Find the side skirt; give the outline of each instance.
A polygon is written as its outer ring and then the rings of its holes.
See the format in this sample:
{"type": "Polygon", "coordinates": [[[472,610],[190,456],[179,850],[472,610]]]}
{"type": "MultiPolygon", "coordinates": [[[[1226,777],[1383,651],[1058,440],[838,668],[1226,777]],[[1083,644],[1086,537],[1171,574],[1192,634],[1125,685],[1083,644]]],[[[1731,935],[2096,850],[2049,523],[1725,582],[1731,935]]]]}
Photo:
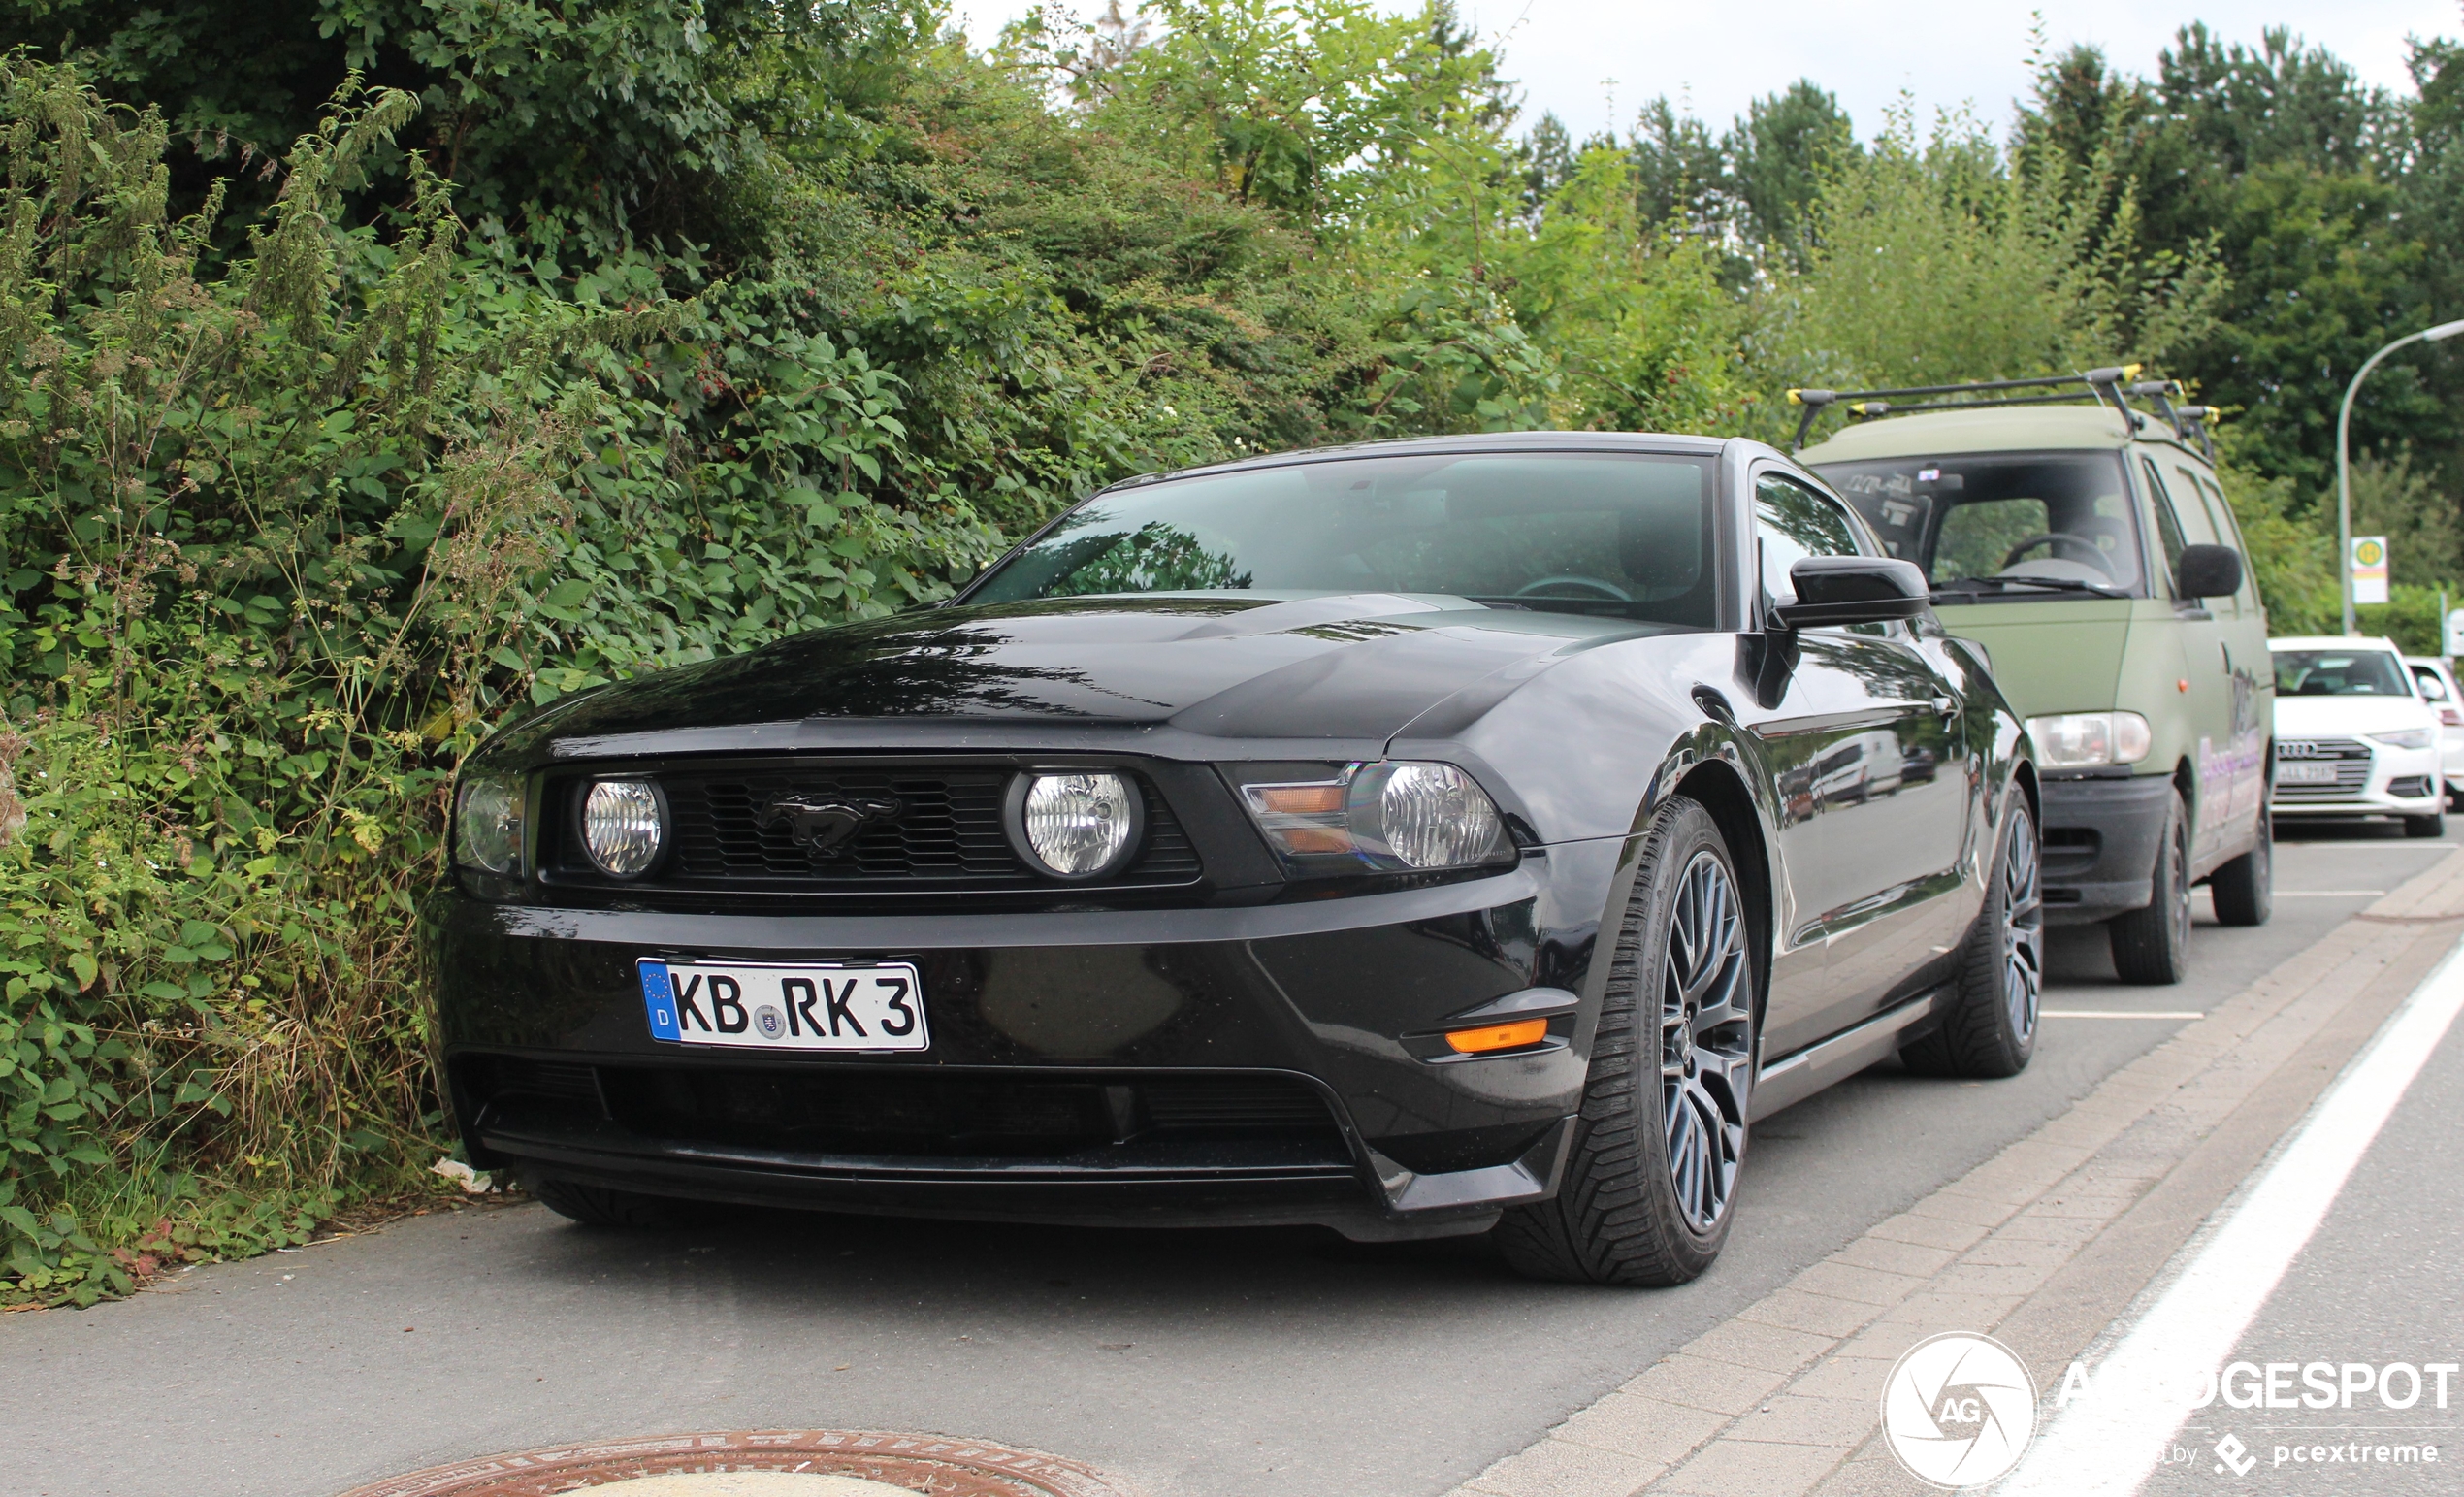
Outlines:
{"type": "Polygon", "coordinates": [[[1947,985],[1924,993],[1837,1034],[1760,1066],[1750,1104],[1751,1121],[1761,1121],[1890,1056],[1918,1036],[1910,1031],[1934,1017],[1936,1000],[1951,992],[1947,985]]]}

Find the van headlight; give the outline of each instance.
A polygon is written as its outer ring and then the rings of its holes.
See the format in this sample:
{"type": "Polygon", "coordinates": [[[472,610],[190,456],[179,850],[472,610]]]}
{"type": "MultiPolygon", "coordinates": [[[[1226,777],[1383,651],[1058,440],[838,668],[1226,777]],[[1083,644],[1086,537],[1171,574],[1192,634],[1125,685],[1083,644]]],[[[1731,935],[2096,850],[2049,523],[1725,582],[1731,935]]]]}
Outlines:
{"type": "Polygon", "coordinates": [[[2370,733],[2365,735],[2379,743],[2400,749],[2418,750],[2430,747],[2433,735],[2428,729],[2413,729],[2370,733]]]}
{"type": "Polygon", "coordinates": [[[500,876],[518,876],[522,869],[523,836],[523,785],[518,776],[470,772],[463,777],[456,797],[454,853],[458,864],[500,876]]]}
{"type": "Polygon", "coordinates": [[[1516,852],[1497,806],[1466,770],[1443,763],[1390,761],[1341,765],[1232,765],[1247,809],[1286,866],[1297,873],[1443,870],[1512,862],[1516,852]],[[1291,771],[1314,769],[1319,773],[1302,779],[1291,771]]]}
{"type": "Polygon", "coordinates": [[[2051,770],[2134,764],[2146,758],[2152,750],[2152,732],[2147,719],[2131,711],[2062,714],[2029,718],[2026,724],[2038,751],[2040,766],[2051,770]]]}

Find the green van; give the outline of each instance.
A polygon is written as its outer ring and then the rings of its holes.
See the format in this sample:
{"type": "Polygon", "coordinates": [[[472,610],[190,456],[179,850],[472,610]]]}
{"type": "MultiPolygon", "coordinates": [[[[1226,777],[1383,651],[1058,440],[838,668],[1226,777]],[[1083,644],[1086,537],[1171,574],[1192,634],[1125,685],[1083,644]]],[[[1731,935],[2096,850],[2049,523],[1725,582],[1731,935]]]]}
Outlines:
{"type": "MultiPolygon", "coordinates": [[[[2272,869],[2269,795],[2274,687],[2265,621],[2236,525],[2214,475],[2198,407],[2174,407],[2166,385],[2120,384],[2136,371],[2115,368],[2062,379],[1886,392],[1857,396],[1859,423],[1799,455],[1864,516],[1890,551],[1926,569],[1936,612],[1951,633],[1984,645],[1999,687],[2028,723],[2042,775],[2043,890],[2049,923],[2107,925],[2117,973],[2133,983],[2177,983],[2187,972],[2192,885],[2209,883],[2217,918],[2225,925],[2260,925],[2270,915],[2272,869]],[[2061,384],[2093,407],[2054,405],[2004,390],[2061,384]],[[1886,397],[1954,395],[1913,413],[1894,413],[1886,397]]],[[[1804,391],[1805,426],[1847,393],[1804,391]]]]}

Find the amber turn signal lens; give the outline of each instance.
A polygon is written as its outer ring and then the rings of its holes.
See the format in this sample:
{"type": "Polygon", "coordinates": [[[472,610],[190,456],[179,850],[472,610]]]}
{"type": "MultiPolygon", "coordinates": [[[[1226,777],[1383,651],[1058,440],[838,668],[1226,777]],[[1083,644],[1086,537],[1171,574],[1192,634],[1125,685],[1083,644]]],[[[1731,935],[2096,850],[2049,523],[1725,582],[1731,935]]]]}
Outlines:
{"type": "Polygon", "coordinates": [[[1537,1043],[1546,1036],[1548,1021],[1542,1017],[1515,1022],[1449,1032],[1444,1036],[1451,1049],[1460,1054],[1479,1054],[1521,1047],[1537,1043]]]}

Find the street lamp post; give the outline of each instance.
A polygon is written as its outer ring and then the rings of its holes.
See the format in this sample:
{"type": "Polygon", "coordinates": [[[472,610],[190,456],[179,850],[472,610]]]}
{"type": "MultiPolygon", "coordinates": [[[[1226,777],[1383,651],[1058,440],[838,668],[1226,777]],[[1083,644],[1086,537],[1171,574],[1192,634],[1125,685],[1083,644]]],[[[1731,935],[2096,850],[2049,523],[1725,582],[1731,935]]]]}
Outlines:
{"type": "Polygon", "coordinates": [[[2363,380],[2382,360],[2394,351],[2415,342],[2438,342],[2464,333],[2464,319],[2427,328],[2386,343],[2366,360],[2348,386],[2340,409],[2337,432],[2339,548],[2339,568],[2343,634],[2352,636],[2357,631],[2351,572],[2351,545],[2348,442],[2350,418],[2354,397],[2363,380]]]}

